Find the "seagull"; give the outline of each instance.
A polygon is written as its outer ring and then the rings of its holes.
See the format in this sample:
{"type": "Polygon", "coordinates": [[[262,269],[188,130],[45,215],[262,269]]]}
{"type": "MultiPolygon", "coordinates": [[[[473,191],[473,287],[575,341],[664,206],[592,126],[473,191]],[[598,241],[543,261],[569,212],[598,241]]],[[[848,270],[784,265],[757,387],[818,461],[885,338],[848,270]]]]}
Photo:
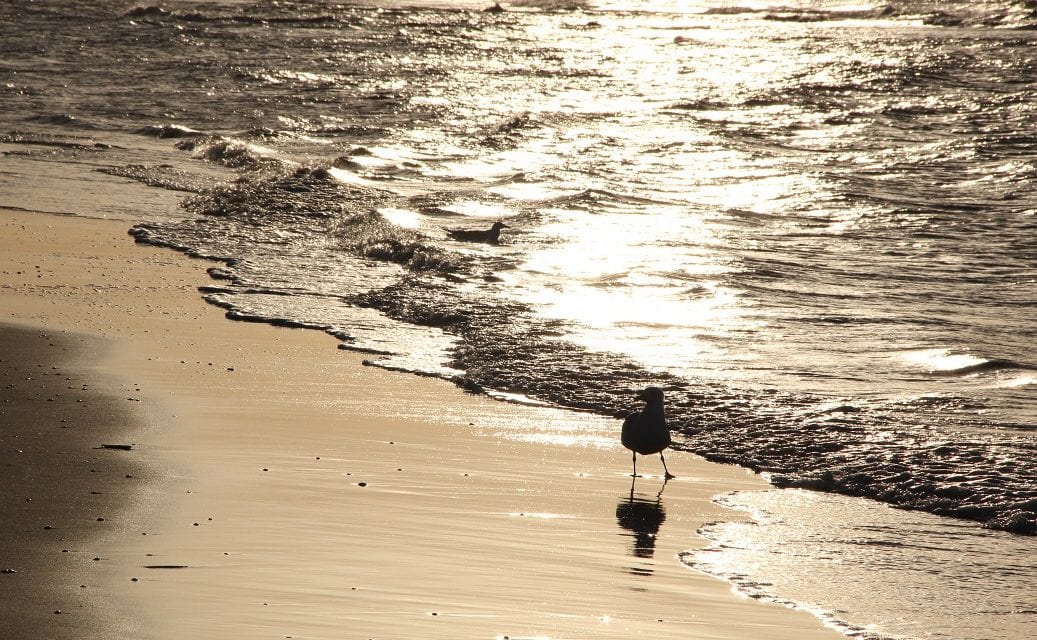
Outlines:
{"type": "Polygon", "coordinates": [[[664,469],[666,479],[675,478],[668,471],[662,451],[671,445],[671,438],[666,422],[663,401],[663,390],[657,387],[649,387],[636,394],[647,403],[643,410],[630,415],[624,420],[621,436],[621,443],[633,452],[633,477],[638,477],[636,471],[636,459],[638,453],[645,455],[659,453],[664,469]]]}
{"type": "Polygon", "coordinates": [[[492,244],[500,244],[499,238],[501,229],[509,227],[503,223],[497,220],[489,230],[478,230],[456,229],[448,230],[449,236],[456,240],[471,242],[480,242],[492,244]]]}

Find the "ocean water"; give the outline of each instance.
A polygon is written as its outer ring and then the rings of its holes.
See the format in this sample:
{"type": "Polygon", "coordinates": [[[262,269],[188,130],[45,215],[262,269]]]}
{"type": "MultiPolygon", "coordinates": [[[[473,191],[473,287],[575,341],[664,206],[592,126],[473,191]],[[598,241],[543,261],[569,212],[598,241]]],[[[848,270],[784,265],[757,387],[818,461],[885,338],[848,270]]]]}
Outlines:
{"type": "Polygon", "coordinates": [[[712,524],[702,531],[714,548],[683,561],[736,583],[744,591],[814,610],[852,636],[925,638],[1018,638],[1037,628],[1035,558],[1037,517],[1037,9],[1033,2],[635,1],[529,0],[487,12],[490,2],[134,2],[54,0],[0,5],[0,206],[47,211],[44,177],[86,168],[109,180],[133,180],[182,199],[178,207],[149,203],[117,210],[138,240],[218,260],[204,295],[235,319],[307,327],[332,333],[345,348],[368,352],[371,365],[448,378],[475,392],[614,416],[634,409],[633,391],[649,384],[664,387],[678,448],[764,472],[782,491],[719,498],[754,515],[754,525],[712,524]],[[500,245],[456,240],[449,230],[486,230],[497,220],[506,224],[500,245]]]}

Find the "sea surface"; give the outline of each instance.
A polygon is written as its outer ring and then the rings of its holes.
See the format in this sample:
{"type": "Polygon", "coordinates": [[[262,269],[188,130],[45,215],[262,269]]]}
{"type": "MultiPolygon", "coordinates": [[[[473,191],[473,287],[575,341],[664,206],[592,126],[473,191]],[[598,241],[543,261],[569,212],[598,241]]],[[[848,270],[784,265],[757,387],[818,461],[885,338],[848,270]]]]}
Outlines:
{"type": "Polygon", "coordinates": [[[857,638],[1013,639],[1037,636],[1037,35],[1037,2],[1003,0],[969,2],[789,0],[531,0],[490,7],[491,2],[176,1],[52,0],[0,3],[0,206],[48,212],[47,187],[56,176],[88,171],[107,181],[140,182],[170,197],[106,212],[126,221],[137,240],[216,260],[204,296],[236,319],[325,330],[378,366],[446,378],[476,393],[617,416],[636,408],[633,391],[648,385],[663,386],[678,448],[762,472],[784,491],[732,494],[717,499],[753,515],[753,524],[712,523],[702,530],[713,546],[682,561],[731,581],[746,593],[807,608],[857,638]],[[506,225],[499,245],[455,239],[450,230],[485,230],[498,220],[506,225]]]}

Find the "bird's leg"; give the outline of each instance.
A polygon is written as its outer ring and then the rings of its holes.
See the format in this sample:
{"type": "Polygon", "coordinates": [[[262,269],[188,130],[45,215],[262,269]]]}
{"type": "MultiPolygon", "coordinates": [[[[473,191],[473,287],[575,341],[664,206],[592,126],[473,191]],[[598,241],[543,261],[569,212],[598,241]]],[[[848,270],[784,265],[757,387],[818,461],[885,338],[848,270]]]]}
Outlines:
{"type": "Polygon", "coordinates": [[[634,478],[638,477],[636,471],[636,453],[635,451],[632,455],[633,463],[633,470],[632,477],[634,478]]]}
{"type": "Polygon", "coordinates": [[[660,458],[662,462],[664,469],[665,475],[665,479],[671,479],[676,477],[668,471],[663,454],[660,451],[660,458]]]}

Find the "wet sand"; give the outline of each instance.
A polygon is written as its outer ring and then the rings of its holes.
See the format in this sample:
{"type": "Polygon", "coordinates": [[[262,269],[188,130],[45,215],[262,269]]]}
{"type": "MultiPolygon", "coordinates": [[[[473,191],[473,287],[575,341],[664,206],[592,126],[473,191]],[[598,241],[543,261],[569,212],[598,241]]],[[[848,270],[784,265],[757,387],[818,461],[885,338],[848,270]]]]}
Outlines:
{"type": "MultiPolygon", "coordinates": [[[[678,477],[665,485],[658,475],[638,479],[632,493],[628,453],[618,445],[619,421],[499,402],[466,394],[448,383],[364,367],[361,356],[336,350],[334,339],[316,332],[231,322],[197,296],[208,263],[132,243],[125,223],[0,210],[0,320],[27,330],[4,329],[4,371],[57,367],[52,378],[69,387],[56,407],[75,405],[84,382],[102,419],[77,422],[77,441],[52,422],[65,412],[38,411],[48,387],[5,389],[2,463],[22,479],[4,486],[4,503],[45,494],[39,512],[13,508],[0,533],[18,532],[0,554],[2,592],[16,593],[19,613],[2,612],[4,638],[347,638],[841,638],[806,613],[733,595],[728,584],[685,568],[677,556],[704,544],[695,531],[705,522],[738,517],[709,502],[719,492],[765,486],[753,475],[677,452],[667,458],[678,477]],[[62,524],[70,553],[55,548],[53,530],[35,530],[42,518],[62,524]],[[31,434],[36,446],[12,453],[13,434],[31,434]],[[44,333],[61,338],[48,350],[23,338],[44,333]],[[91,448],[113,438],[135,445],[131,451],[91,448]],[[38,481],[30,470],[55,467],[69,470],[38,481]],[[57,350],[83,343],[78,354],[57,350]]],[[[640,463],[641,471],[662,473],[656,457],[640,463]]]]}
{"type": "Polygon", "coordinates": [[[51,333],[43,330],[0,324],[0,472],[3,478],[0,507],[3,518],[0,545],[0,583],[3,595],[3,612],[0,616],[0,637],[77,637],[77,629],[101,625],[105,605],[92,600],[94,564],[93,540],[111,530],[108,522],[119,522],[147,478],[148,470],[117,446],[133,435],[127,429],[140,421],[120,399],[97,392],[82,371],[84,362],[100,354],[105,345],[82,336],[51,333]],[[48,636],[35,635],[38,629],[51,629],[48,636]]]}

